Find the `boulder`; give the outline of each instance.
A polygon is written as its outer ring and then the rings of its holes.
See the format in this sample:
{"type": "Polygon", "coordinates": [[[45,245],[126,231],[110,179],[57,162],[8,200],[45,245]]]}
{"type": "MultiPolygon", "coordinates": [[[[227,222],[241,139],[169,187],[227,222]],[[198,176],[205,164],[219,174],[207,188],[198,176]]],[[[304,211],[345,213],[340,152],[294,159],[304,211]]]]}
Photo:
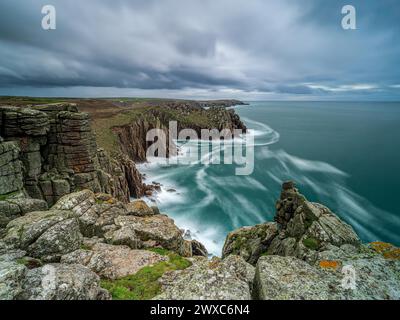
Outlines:
{"type": "Polygon", "coordinates": [[[97,243],[89,249],[80,249],[63,256],[61,260],[62,263],[73,263],[85,265],[102,278],[111,279],[118,279],[135,273],[142,268],[162,261],[167,261],[166,257],[150,251],[142,250],[133,250],[126,246],[120,246],[101,243],[97,243]]]}
{"type": "Polygon", "coordinates": [[[154,215],[152,216],[146,216],[142,217],[132,216],[120,216],[115,219],[115,223],[120,229],[115,232],[111,237],[112,239],[116,233],[121,237],[121,231],[128,235],[132,240],[139,239],[141,242],[142,247],[151,247],[158,246],[180,253],[184,244],[181,230],[175,225],[172,219],[165,215],[154,215]],[[134,235],[134,239],[130,237],[134,235]]]}
{"type": "Polygon", "coordinates": [[[82,242],[82,236],[79,230],[79,224],[77,219],[73,212],[64,210],[51,210],[47,211],[32,212],[25,215],[12,221],[7,225],[6,234],[3,240],[14,247],[25,250],[33,257],[42,259],[45,261],[56,261],[60,259],[61,255],[75,250],[79,248],[82,242]]]}
{"type": "Polygon", "coordinates": [[[78,264],[48,264],[42,267],[30,270],[26,274],[21,283],[22,290],[17,299],[30,300],[103,300],[110,299],[109,293],[100,287],[100,280],[98,276],[88,268],[78,264]]]}
{"type": "Polygon", "coordinates": [[[162,286],[161,293],[153,299],[158,300],[250,300],[252,283],[254,276],[254,267],[244,261],[241,257],[232,255],[223,260],[216,258],[210,261],[203,257],[195,257],[190,260],[194,263],[190,267],[183,270],[167,272],[159,280],[162,286]]]}
{"type": "Polygon", "coordinates": [[[155,214],[154,210],[147,205],[143,200],[135,200],[130,203],[129,202],[126,206],[128,213],[128,215],[141,216],[141,217],[146,216],[150,216],[155,214]]]}

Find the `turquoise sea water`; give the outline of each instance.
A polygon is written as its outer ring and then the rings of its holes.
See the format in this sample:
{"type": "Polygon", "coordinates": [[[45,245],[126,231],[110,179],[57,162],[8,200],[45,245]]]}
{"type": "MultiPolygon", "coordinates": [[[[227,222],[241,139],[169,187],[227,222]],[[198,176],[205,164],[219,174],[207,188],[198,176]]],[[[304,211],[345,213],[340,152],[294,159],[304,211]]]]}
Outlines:
{"type": "Polygon", "coordinates": [[[279,197],[281,181],[294,180],[304,195],[310,200],[324,204],[355,228],[362,239],[366,241],[382,240],[400,245],[400,213],[398,207],[400,187],[400,103],[354,102],[253,102],[248,106],[240,106],[235,108],[247,126],[255,131],[255,168],[251,176],[235,176],[233,165],[167,165],[157,162],[141,165],[141,169],[150,181],[157,181],[163,183],[163,191],[158,194],[156,201],[161,210],[174,218],[178,226],[190,230],[193,237],[203,242],[211,253],[220,255],[223,243],[228,232],[236,228],[272,220],[275,213],[275,201],[279,197]],[[171,188],[177,192],[167,192],[171,188]]]}

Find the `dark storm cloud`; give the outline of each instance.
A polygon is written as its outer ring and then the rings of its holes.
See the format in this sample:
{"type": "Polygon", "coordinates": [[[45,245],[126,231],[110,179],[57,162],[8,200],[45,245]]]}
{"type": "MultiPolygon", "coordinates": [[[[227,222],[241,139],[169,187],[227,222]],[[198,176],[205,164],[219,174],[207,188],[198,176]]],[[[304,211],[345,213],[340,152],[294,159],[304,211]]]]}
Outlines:
{"type": "Polygon", "coordinates": [[[24,91],[45,96],[49,92],[60,93],[64,91],[78,95],[88,92],[102,94],[107,87],[109,92],[133,94],[142,90],[164,94],[168,90],[186,95],[207,94],[243,95],[247,98],[256,97],[318,96],[390,98],[399,97],[400,71],[398,67],[400,54],[400,4],[394,0],[380,1],[356,0],[350,1],[357,9],[357,31],[344,31],[341,27],[341,8],[347,1],[317,1],[213,0],[112,1],[100,0],[73,1],[59,0],[45,1],[1,0],[0,8],[0,94],[24,91]],[[41,29],[41,7],[47,4],[53,4],[57,10],[57,30],[45,31],[41,29]]]}

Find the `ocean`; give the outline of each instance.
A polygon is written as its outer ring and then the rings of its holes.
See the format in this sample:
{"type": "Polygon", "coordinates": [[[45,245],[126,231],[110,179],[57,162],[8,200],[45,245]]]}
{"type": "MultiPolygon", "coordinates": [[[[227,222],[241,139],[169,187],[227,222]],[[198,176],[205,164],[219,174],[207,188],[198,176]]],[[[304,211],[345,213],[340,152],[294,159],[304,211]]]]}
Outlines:
{"type": "Polygon", "coordinates": [[[381,240],[400,245],[400,215],[398,204],[400,188],[400,103],[364,102],[250,102],[248,106],[234,107],[242,120],[255,135],[254,148],[255,160],[253,173],[248,176],[235,176],[235,165],[205,165],[198,163],[187,165],[170,165],[153,160],[138,167],[145,174],[148,182],[156,181],[162,183],[162,191],[155,195],[155,200],[161,211],[172,217],[180,228],[190,231],[191,237],[202,242],[212,254],[220,256],[226,234],[237,228],[272,221],[275,214],[275,203],[279,196],[282,181],[294,180],[301,192],[311,201],[324,204],[345,221],[352,225],[363,241],[381,240]]]}

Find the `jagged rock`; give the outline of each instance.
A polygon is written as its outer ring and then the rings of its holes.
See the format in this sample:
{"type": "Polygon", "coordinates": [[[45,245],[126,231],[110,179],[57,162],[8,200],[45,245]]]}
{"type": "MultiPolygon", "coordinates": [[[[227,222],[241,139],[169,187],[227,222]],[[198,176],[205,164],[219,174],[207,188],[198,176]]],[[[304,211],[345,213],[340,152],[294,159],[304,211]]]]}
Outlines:
{"type": "Polygon", "coordinates": [[[223,249],[222,256],[223,258],[229,255],[239,255],[244,258],[244,260],[254,265],[262,254],[266,252],[273,239],[278,235],[278,228],[276,223],[265,223],[250,227],[244,227],[236,230],[228,234],[223,249]]]}
{"type": "Polygon", "coordinates": [[[85,265],[101,277],[109,279],[115,279],[130,275],[135,273],[144,267],[159,262],[168,260],[167,258],[151,251],[141,250],[133,250],[126,246],[120,246],[101,243],[97,243],[89,249],[80,249],[63,256],[61,260],[62,263],[75,263],[85,265]]]}
{"type": "Polygon", "coordinates": [[[203,257],[196,257],[191,260],[194,263],[189,268],[179,271],[166,272],[159,280],[162,286],[162,293],[154,298],[156,300],[247,300],[251,299],[251,289],[254,276],[254,267],[247,263],[240,257],[232,255],[223,260],[216,258],[210,261],[203,257]]]}
{"type": "Polygon", "coordinates": [[[143,200],[135,200],[132,202],[127,204],[126,207],[128,211],[128,215],[141,216],[150,216],[155,214],[153,209],[148,206],[143,200]]]}
{"type": "Polygon", "coordinates": [[[77,219],[73,212],[69,211],[50,210],[50,211],[31,212],[10,222],[7,226],[6,230],[6,234],[3,241],[13,246],[27,251],[29,255],[36,258],[40,258],[45,261],[57,261],[64,254],[70,252],[79,248],[82,242],[82,236],[79,230],[79,224],[77,219]]]}
{"type": "Polygon", "coordinates": [[[191,240],[190,243],[191,243],[192,253],[193,256],[202,256],[206,257],[208,256],[208,252],[204,245],[198,241],[196,240],[191,240]]]}
{"type": "Polygon", "coordinates": [[[268,249],[268,254],[285,255],[292,255],[304,260],[311,262],[315,261],[319,251],[323,251],[326,247],[331,246],[339,247],[346,244],[357,246],[361,243],[352,227],[341,220],[326,207],[320,204],[307,201],[305,197],[298,192],[293,182],[288,182],[283,184],[283,188],[280,198],[276,204],[277,212],[275,219],[280,227],[280,232],[279,236],[274,238],[268,249]]]}
{"type": "Polygon", "coordinates": [[[234,231],[229,234],[224,245],[223,254],[224,257],[230,254],[238,254],[244,257],[246,261],[255,264],[262,254],[289,256],[294,256],[314,264],[318,257],[318,253],[325,250],[331,246],[338,247],[345,245],[359,246],[360,240],[352,227],[341,220],[326,207],[320,204],[310,202],[302,195],[298,192],[293,182],[285,182],[282,187],[282,191],[279,199],[276,204],[276,214],[275,219],[276,223],[268,223],[252,227],[245,227],[234,231]]]}
{"type": "Polygon", "coordinates": [[[106,290],[101,288],[99,284],[100,280],[98,276],[88,268],[78,264],[48,264],[42,267],[30,270],[26,274],[21,283],[22,288],[22,292],[18,295],[18,299],[29,300],[103,300],[110,299],[110,295],[106,290]]]}

